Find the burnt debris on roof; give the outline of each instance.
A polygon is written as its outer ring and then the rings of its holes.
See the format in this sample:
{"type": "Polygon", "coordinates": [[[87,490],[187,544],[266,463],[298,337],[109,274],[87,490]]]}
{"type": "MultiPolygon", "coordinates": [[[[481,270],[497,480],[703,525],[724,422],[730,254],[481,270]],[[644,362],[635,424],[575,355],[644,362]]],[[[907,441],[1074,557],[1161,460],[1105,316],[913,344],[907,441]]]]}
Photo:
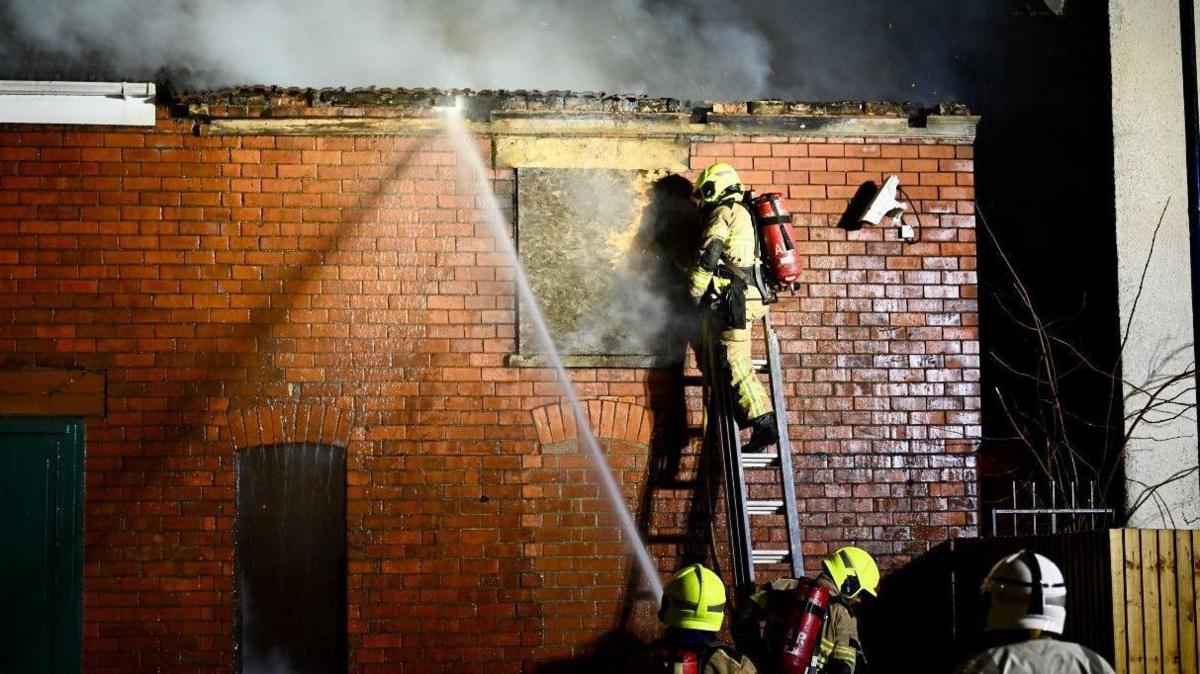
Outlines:
{"type": "Polygon", "coordinates": [[[618,95],[595,92],[519,90],[513,91],[386,88],[329,88],[319,89],[264,86],[246,86],[206,91],[168,94],[168,102],[186,115],[214,118],[398,117],[427,117],[443,106],[459,104],[467,117],[481,119],[495,113],[530,113],[657,114],[704,118],[708,115],[745,116],[868,117],[914,118],[931,116],[970,116],[970,111],[959,103],[944,103],[932,108],[923,108],[906,103],[849,101],[825,102],[799,102],[774,99],[730,102],[692,101],[640,95],[618,95]]]}

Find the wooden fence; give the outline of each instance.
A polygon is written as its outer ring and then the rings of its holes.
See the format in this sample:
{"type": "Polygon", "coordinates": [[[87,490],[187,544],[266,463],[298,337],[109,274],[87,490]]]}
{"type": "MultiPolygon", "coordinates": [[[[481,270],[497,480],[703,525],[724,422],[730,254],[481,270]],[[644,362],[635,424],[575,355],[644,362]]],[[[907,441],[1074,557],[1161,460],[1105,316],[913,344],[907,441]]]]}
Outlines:
{"type": "Polygon", "coordinates": [[[1059,565],[1067,579],[1067,619],[1063,638],[1089,647],[1113,663],[1120,674],[1200,674],[1200,642],[1196,618],[1200,532],[1185,531],[1120,529],[1055,535],[952,540],[942,544],[904,568],[890,574],[882,586],[879,600],[861,607],[864,642],[873,661],[872,672],[947,671],[986,645],[982,629],[988,605],[979,592],[984,577],[999,558],[1025,548],[1044,554],[1059,565]]]}
{"type": "Polygon", "coordinates": [[[1113,598],[1114,656],[1117,671],[1132,674],[1197,674],[1200,657],[1196,615],[1197,578],[1200,531],[1124,529],[1110,531],[1111,589],[1113,598]]]}

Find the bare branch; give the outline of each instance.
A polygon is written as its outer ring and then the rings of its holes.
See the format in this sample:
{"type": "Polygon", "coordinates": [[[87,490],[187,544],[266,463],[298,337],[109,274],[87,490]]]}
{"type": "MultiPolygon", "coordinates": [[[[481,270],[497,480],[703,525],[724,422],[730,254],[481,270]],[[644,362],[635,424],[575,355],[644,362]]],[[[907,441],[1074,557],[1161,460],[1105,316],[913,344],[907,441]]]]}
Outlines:
{"type": "Polygon", "coordinates": [[[1025,433],[1017,422],[1016,424],[1012,413],[1000,390],[997,388],[995,391],[1003,409],[1008,417],[1011,425],[1024,445],[1029,451],[1043,472],[1047,475],[1051,475],[1049,469],[1038,452],[1034,444],[1025,433]]]}
{"type": "Polygon", "coordinates": [[[1125,434],[1124,439],[1123,446],[1128,444],[1130,438],[1138,426],[1149,412],[1153,409],[1152,405],[1160,394],[1176,382],[1188,377],[1194,377],[1194,371],[1190,370],[1176,375],[1160,385],[1151,395],[1147,405],[1142,407],[1134,417],[1125,434]]]}
{"type": "Polygon", "coordinates": [[[1143,487],[1143,490],[1128,509],[1127,515],[1132,516],[1149,498],[1162,498],[1158,496],[1158,490],[1172,483],[1183,479],[1200,470],[1200,466],[1193,466],[1178,471],[1160,482],[1150,485],[1140,481],[1131,479],[1130,482],[1143,487]]]}
{"type": "Polygon", "coordinates": [[[1165,437],[1143,436],[1138,436],[1131,438],[1131,440],[1146,441],[1156,443],[1169,442],[1177,440],[1194,438],[1196,436],[1189,434],[1184,435],[1177,435],[1165,437]]]}
{"type": "Polygon", "coordinates": [[[1039,377],[1020,370],[1010,364],[994,352],[989,354],[992,359],[1013,375],[1032,381],[1040,385],[1047,385],[1048,381],[1039,377]]]}
{"type": "Polygon", "coordinates": [[[1149,250],[1145,259],[1139,282],[1125,327],[1119,351],[1123,355],[1125,346],[1130,336],[1130,330],[1145,284],[1147,273],[1153,257],[1157,236],[1164,222],[1165,216],[1170,204],[1170,197],[1168,197],[1153,232],[1149,250]]]}
{"type": "MultiPolygon", "coordinates": [[[[1054,334],[1086,309],[1086,298],[1077,314],[1046,321],[1038,312],[1033,298],[982,212],[978,212],[978,223],[990,239],[1011,281],[1011,288],[1003,288],[1017,300],[1011,305],[997,294],[996,302],[1022,340],[1026,334],[1035,337],[1027,343],[1034,357],[1030,367],[1020,367],[994,351],[989,354],[995,364],[1019,380],[1030,382],[1034,389],[1030,402],[1021,410],[1006,393],[995,387],[997,399],[1016,436],[1011,439],[1024,446],[1045,478],[1058,485],[1088,477],[1101,485],[1101,497],[1112,492],[1112,485],[1133,442],[1160,443],[1185,439],[1188,435],[1155,436],[1156,431],[1170,432],[1164,426],[1182,419],[1192,419],[1196,406],[1195,363],[1176,369],[1180,355],[1190,350],[1192,346],[1170,348],[1170,339],[1161,340],[1152,353],[1150,375],[1133,382],[1121,366],[1157,246],[1157,240],[1170,204],[1168,199],[1156,223],[1113,364],[1104,367],[1069,340],[1054,334]],[[1062,387],[1065,378],[1085,371],[1108,383],[1107,402],[1101,422],[1085,417],[1068,408],[1062,387]],[[1077,450],[1074,443],[1079,428],[1104,432],[1098,463],[1077,450]]],[[[1172,517],[1158,491],[1181,475],[1157,485],[1144,485],[1130,512],[1150,501],[1163,512],[1164,521],[1172,517]]]]}

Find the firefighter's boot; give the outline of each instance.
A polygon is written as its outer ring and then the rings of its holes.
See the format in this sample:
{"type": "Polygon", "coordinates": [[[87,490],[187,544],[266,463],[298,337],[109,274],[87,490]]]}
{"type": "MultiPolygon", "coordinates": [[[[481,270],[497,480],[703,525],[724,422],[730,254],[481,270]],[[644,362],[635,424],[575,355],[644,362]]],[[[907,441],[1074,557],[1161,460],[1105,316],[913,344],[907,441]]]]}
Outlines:
{"type": "Polygon", "coordinates": [[[746,452],[757,452],[762,451],[778,442],[778,433],[776,427],[776,417],[775,412],[768,412],[751,420],[752,436],[742,450],[746,452]]]}

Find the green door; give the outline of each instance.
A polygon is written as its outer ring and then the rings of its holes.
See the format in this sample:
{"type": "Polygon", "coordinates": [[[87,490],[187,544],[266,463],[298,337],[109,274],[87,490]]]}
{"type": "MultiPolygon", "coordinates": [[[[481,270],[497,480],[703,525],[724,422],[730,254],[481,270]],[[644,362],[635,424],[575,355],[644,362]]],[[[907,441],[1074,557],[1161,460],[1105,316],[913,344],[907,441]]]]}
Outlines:
{"type": "Polygon", "coordinates": [[[0,418],[0,608],[0,674],[76,673],[81,669],[83,482],[83,422],[78,420],[0,418]]]}

